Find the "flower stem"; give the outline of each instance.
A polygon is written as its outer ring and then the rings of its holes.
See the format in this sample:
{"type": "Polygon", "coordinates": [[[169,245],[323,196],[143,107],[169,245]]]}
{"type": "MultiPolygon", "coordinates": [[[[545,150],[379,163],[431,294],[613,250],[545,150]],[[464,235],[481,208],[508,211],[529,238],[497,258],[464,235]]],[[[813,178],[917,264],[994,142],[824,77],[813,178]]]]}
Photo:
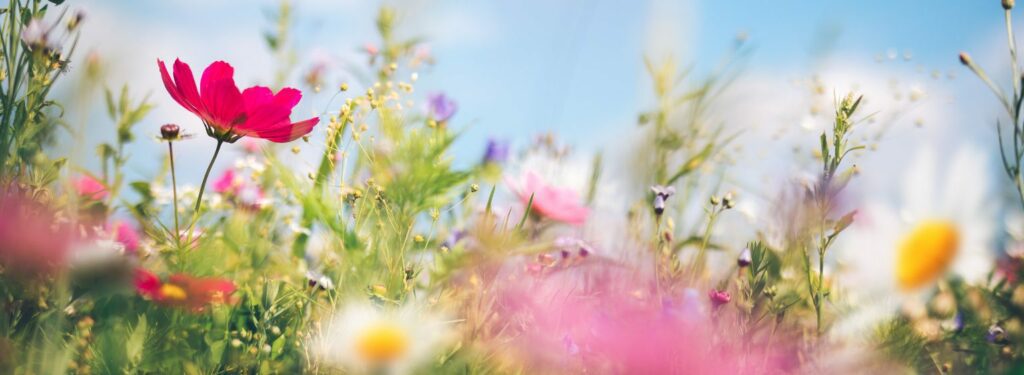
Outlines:
{"type": "Polygon", "coordinates": [[[180,229],[179,224],[178,203],[178,199],[176,187],[176,175],[174,161],[173,146],[173,142],[168,141],[169,156],[170,164],[170,171],[172,179],[173,208],[175,227],[175,232],[173,235],[177,244],[180,245],[180,229]]]}
{"type": "Polygon", "coordinates": [[[192,222],[189,227],[189,241],[191,241],[192,233],[192,228],[195,224],[200,214],[201,204],[207,181],[215,161],[218,155],[224,141],[219,138],[214,153],[204,175],[199,192],[194,210],[192,222]]]}

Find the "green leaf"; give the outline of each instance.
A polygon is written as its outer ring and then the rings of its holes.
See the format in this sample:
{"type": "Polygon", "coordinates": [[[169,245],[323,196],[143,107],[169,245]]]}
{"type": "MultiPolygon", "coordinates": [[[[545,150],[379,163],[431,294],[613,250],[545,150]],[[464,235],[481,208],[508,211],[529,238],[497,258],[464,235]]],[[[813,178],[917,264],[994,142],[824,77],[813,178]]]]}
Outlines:
{"type": "Polygon", "coordinates": [[[531,195],[519,224],[517,225],[517,229],[521,229],[524,226],[527,219],[531,213],[532,205],[534,198],[535,193],[531,193],[531,195]]]}
{"type": "Polygon", "coordinates": [[[492,185],[492,188],[489,194],[488,199],[486,205],[485,213],[488,217],[492,210],[492,203],[496,189],[496,185],[492,185]]]}
{"type": "Polygon", "coordinates": [[[145,343],[148,332],[147,320],[145,315],[140,315],[139,320],[133,329],[126,342],[126,352],[130,362],[136,364],[140,362],[144,351],[145,343]]]}

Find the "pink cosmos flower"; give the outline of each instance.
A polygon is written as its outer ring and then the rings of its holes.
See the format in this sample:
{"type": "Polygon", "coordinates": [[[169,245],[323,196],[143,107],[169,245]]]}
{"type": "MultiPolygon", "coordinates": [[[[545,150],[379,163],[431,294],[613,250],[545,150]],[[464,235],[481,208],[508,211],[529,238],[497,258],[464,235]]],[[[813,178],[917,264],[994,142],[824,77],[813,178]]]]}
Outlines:
{"type": "Polygon", "coordinates": [[[222,194],[233,194],[238,189],[241,184],[233,169],[226,169],[217,180],[213,182],[212,189],[216,192],[222,194]]]}
{"type": "Polygon", "coordinates": [[[96,200],[104,200],[109,194],[104,184],[89,175],[83,175],[73,181],[73,185],[79,196],[87,199],[96,200]]]}
{"type": "Polygon", "coordinates": [[[173,68],[173,81],[163,61],[157,60],[165,87],[174,100],[183,107],[201,118],[209,135],[219,140],[232,143],[245,136],[265,139],[280,143],[289,142],[309,133],[320,119],[316,117],[293,123],[290,118],[292,110],[298,103],[301,98],[301,91],[287,87],[274,94],[268,87],[256,86],[240,91],[233,79],[233,68],[224,61],[216,61],[204,70],[198,89],[191,70],[188,65],[176,59],[173,68]]]}
{"type": "Polygon", "coordinates": [[[255,183],[251,181],[247,181],[237,175],[234,169],[228,169],[213,183],[212,188],[215,192],[225,195],[228,200],[235,203],[243,208],[260,210],[265,197],[263,190],[255,183]]]}
{"type": "Polygon", "coordinates": [[[139,246],[140,236],[134,226],[124,221],[115,221],[112,226],[115,237],[115,240],[123,245],[127,254],[135,254],[137,251],[139,246]]]}
{"type": "Polygon", "coordinates": [[[531,211],[550,219],[576,225],[582,224],[586,219],[590,210],[582,204],[579,196],[574,190],[546,185],[534,172],[527,172],[525,185],[517,191],[522,203],[527,204],[533,195],[531,211]]]}

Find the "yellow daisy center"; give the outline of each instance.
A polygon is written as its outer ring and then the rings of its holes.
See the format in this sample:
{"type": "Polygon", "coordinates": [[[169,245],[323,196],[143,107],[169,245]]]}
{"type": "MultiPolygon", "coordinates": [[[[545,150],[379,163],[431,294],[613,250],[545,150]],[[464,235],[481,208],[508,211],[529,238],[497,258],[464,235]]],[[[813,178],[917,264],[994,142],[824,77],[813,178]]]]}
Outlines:
{"type": "Polygon", "coordinates": [[[904,237],[898,248],[896,268],[897,281],[902,289],[909,290],[921,287],[934,280],[947,270],[955,257],[959,247],[960,235],[955,225],[947,221],[933,220],[929,220],[921,222],[904,237]]]}
{"type": "Polygon", "coordinates": [[[409,338],[407,334],[401,327],[389,322],[378,322],[365,329],[357,339],[356,344],[357,351],[364,360],[375,363],[389,362],[401,357],[406,353],[409,345],[409,338]]]}
{"type": "Polygon", "coordinates": [[[172,284],[163,284],[160,289],[160,292],[163,298],[170,300],[183,301],[187,299],[187,295],[186,291],[182,288],[176,285],[172,284]]]}

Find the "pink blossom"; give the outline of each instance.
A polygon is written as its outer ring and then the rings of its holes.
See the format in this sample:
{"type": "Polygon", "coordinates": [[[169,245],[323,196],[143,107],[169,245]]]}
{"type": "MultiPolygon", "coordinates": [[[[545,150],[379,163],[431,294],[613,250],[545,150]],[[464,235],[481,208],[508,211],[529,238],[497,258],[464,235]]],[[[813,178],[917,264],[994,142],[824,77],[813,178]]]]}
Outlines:
{"type": "Polygon", "coordinates": [[[240,181],[236,177],[236,175],[233,169],[226,169],[218,179],[213,182],[212,187],[213,191],[222,194],[234,194],[241,185],[240,181]]]}
{"type": "Polygon", "coordinates": [[[89,175],[82,175],[73,181],[73,185],[79,196],[87,199],[96,200],[102,200],[108,197],[109,193],[105,185],[96,179],[89,175]]]}
{"type": "Polygon", "coordinates": [[[233,77],[234,71],[232,66],[222,61],[215,61],[204,70],[198,89],[190,67],[179,60],[174,61],[172,78],[163,61],[158,60],[158,65],[165,88],[174,100],[185,109],[200,117],[210,136],[223,141],[234,142],[244,136],[266,139],[278,143],[290,142],[309,133],[320,119],[316,117],[293,123],[290,118],[293,109],[302,97],[301,91],[293,88],[284,88],[275,93],[267,87],[253,86],[241,91],[235,83],[233,77]]]}
{"type": "Polygon", "coordinates": [[[760,347],[743,341],[742,331],[727,325],[717,325],[706,312],[708,303],[692,288],[673,294],[667,290],[657,294],[653,277],[606,259],[602,261],[589,261],[559,271],[539,274],[515,265],[506,265],[495,278],[493,286],[497,289],[497,315],[502,317],[501,327],[508,330],[508,338],[500,338],[502,345],[512,344],[510,352],[537,373],[722,374],[753,373],[785,373],[784,367],[794,365],[786,360],[792,356],[792,346],[781,340],[774,342],[772,347],[760,347]]]}
{"type": "Polygon", "coordinates": [[[135,254],[137,251],[139,246],[140,236],[135,227],[126,221],[116,221],[112,226],[116,241],[123,245],[127,254],[135,254]]]}
{"type": "Polygon", "coordinates": [[[54,227],[55,218],[47,208],[30,201],[16,197],[4,196],[0,198],[0,262],[6,273],[28,277],[49,274],[64,268],[73,232],[64,226],[54,227]]]}
{"type": "Polygon", "coordinates": [[[589,213],[589,209],[583,205],[577,192],[571,189],[555,187],[545,184],[534,172],[527,172],[525,185],[517,191],[522,203],[527,204],[533,195],[533,199],[530,210],[549,219],[576,225],[582,224],[586,219],[589,213]]]}

